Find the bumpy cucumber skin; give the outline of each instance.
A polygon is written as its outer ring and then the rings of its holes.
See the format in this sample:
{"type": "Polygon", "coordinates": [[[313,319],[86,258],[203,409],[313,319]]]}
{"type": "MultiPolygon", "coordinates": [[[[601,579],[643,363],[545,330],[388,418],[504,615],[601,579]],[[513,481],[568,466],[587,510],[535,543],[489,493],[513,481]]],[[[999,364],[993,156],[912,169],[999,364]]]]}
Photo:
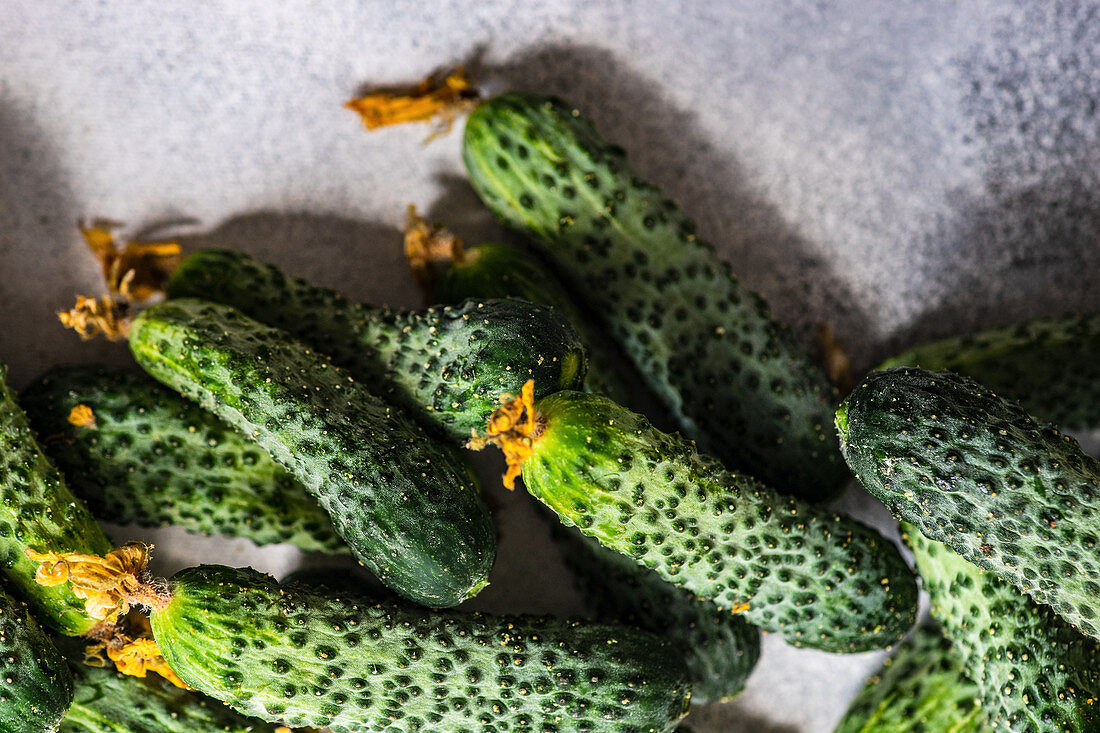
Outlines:
{"type": "Polygon", "coordinates": [[[860,483],[898,518],[916,525],[931,539],[947,544],[964,558],[1010,582],[1091,635],[1100,637],[1100,556],[1097,552],[1100,515],[1100,462],[1083,453],[1077,443],[1051,426],[1038,424],[1015,403],[999,397],[972,380],[947,372],[932,372],[916,369],[895,369],[868,374],[837,413],[844,454],[860,483]]]}
{"type": "Polygon", "coordinates": [[[76,686],[74,700],[59,728],[59,733],[276,733],[276,726],[240,714],[217,702],[190,691],[183,690],[155,675],[140,679],[122,675],[112,668],[94,668],[78,662],[70,662],[76,686]]]}
{"type": "Polygon", "coordinates": [[[686,432],[703,450],[781,490],[815,501],[835,496],[847,475],[836,449],[830,412],[837,396],[822,369],[800,353],[786,327],[772,319],[763,298],[740,285],[710,245],[694,236],[694,225],[655,187],[639,180],[630,169],[622,150],[606,143],[588,121],[559,99],[513,92],[486,100],[470,116],[465,130],[464,157],[471,182],[487,206],[503,223],[532,233],[584,289],[584,294],[686,432]]]}
{"type": "Polygon", "coordinates": [[[73,697],[73,681],[63,657],[32,616],[26,604],[0,590],[0,733],[53,733],[73,697]]]}
{"type": "Polygon", "coordinates": [[[991,733],[980,706],[980,688],[966,677],[961,657],[938,627],[930,624],[918,628],[886,661],[882,669],[869,679],[866,685],[852,703],[834,733],[991,733]]]}
{"type": "Polygon", "coordinates": [[[632,405],[638,402],[637,390],[622,375],[624,358],[605,333],[568,291],[567,287],[535,253],[525,248],[500,243],[488,242],[467,248],[461,261],[451,262],[447,268],[437,273],[432,290],[434,302],[454,303],[469,298],[500,298],[515,297],[551,307],[565,318],[576,330],[587,351],[588,365],[585,384],[587,389],[607,396],[621,404],[632,405]]]}
{"type": "Polygon", "coordinates": [[[68,582],[50,588],[39,585],[34,581],[38,563],[29,560],[24,553],[28,547],[39,552],[107,554],[114,546],[91,515],[85,505],[70,492],[57,469],[41,450],[25,415],[5,382],[6,367],[0,363],[0,568],[21,597],[31,603],[38,617],[52,629],[66,635],[81,635],[99,623],[85,614],[84,600],[74,595],[68,582]]]}
{"type": "Polygon", "coordinates": [[[647,633],[626,628],[559,620],[433,612],[282,585],[255,571],[202,565],[180,572],[172,580],[172,601],[151,615],[154,634],[168,662],[184,681],[246,713],[292,725],[326,725],[334,731],[407,731],[455,733],[507,730],[519,733],[582,731],[593,733],[654,733],[670,731],[686,711],[690,688],[684,668],[667,645],[647,633]]]}
{"type": "Polygon", "coordinates": [[[62,471],[70,488],[88,504],[94,514],[118,524],[135,524],[148,527],[175,526],[203,534],[245,537],[258,544],[291,543],[307,551],[343,553],[348,549],[333,528],[328,515],[302,485],[253,442],[207,412],[149,377],[115,367],[72,365],[53,368],[23,390],[19,398],[36,432],[45,439],[44,449],[62,471]],[[67,417],[78,404],[89,407],[95,417],[95,427],[74,426],[67,417]]]}
{"type": "Polygon", "coordinates": [[[583,593],[595,609],[598,620],[637,627],[666,638],[684,658],[693,683],[692,704],[701,704],[731,699],[742,690],[760,655],[760,631],[740,617],[717,607],[714,603],[697,599],[619,553],[603,548],[598,542],[558,523],[554,529],[554,535],[568,565],[581,581],[583,593]]]}
{"type": "Polygon", "coordinates": [[[946,339],[917,346],[884,362],[879,369],[907,366],[935,370],[948,370],[971,378],[1006,397],[1020,402],[1025,411],[1039,419],[1056,423],[1068,430],[1091,430],[1100,428],[1100,312],[1059,318],[1036,320],[991,329],[971,335],[946,339]]]}
{"type": "Polygon", "coordinates": [[[716,460],[698,454],[690,441],[655,430],[646,419],[598,395],[561,391],[535,403],[545,425],[522,469],[524,482],[530,492],[557,513],[566,526],[577,526],[584,534],[650,568],[675,585],[730,611],[748,603],[744,618],[766,631],[778,633],[790,644],[841,653],[883,648],[896,642],[915,622],[917,607],[916,580],[896,546],[865,525],[781,495],[754,480],[725,470],[716,460]]]}
{"type": "Polygon", "coordinates": [[[436,307],[418,311],[399,311],[350,303],[341,294],[283,274],[279,269],[238,252],[207,250],[194,253],[185,260],[168,285],[169,297],[197,297],[229,305],[264,323],[285,330],[330,357],[375,394],[406,409],[460,443],[482,429],[503,393],[518,394],[527,379],[534,379],[539,395],[582,385],[585,368],[585,351],[572,327],[551,310],[514,299],[471,301],[452,307],[436,307]]]}
{"type": "Polygon", "coordinates": [[[903,524],[903,535],[914,552],[923,584],[932,599],[932,611],[961,655],[963,666],[982,689],[982,707],[994,730],[1045,733],[1095,733],[1100,730],[1100,643],[1079,633],[1047,607],[1039,605],[1007,583],[968,562],[941,543],[930,540],[911,525],[903,524]]]}
{"type": "Polygon", "coordinates": [[[430,606],[453,606],[484,587],[495,556],[495,534],[472,473],[458,451],[433,439],[396,408],[385,404],[329,361],[282,332],[253,321],[230,307],[180,298],[144,310],[132,323],[129,345],[138,362],[156,378],[201,405],[261,445],[317,498],[356,557],[384,583],[405,597],[430,606]]]}

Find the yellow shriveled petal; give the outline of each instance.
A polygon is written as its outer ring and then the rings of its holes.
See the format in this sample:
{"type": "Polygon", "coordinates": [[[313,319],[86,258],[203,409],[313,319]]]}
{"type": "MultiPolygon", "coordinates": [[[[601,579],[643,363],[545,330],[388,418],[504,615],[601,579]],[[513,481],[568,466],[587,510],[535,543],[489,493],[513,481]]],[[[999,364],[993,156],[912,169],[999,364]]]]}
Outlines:
{"type": "Polygon", "coordinates": [[[432,285],[434,266],[439,263],[461,263],[466,259],[462,240],[441,224],[430,224],[418,214],[415,205],[409,204],[407,212],[404,241],[406,258],[410,269],[419,286],[430,292],[432,285]]]}
{"type": "Polygon", "coordinates": [[[81,227],[81,232],[93,254],[100,263],[105,281],[111,295],[118,296],[127,301],[143,301],[163,291],[168,278],[181,261],[181,249],[179,243],[173,240],[156,242],[128,241],[122,250],[118,247],[110,230],[101,224],[90,227],[81,227]]]}
{"type": "Polygon", "coordinates": [[[36,572],[36,582],[42,585],[51,586],[69,582],[75,596],[85,599],[85,613],[96,620],[110,620],[129,610],[130,603],[159,607],[167,602],[163,590],[143,578],[150,554],[150,547],[142,543],[130,543],[101,557],[76,553],[40,553],[28,547],[26,557],[41,564],[36,572]]]}
{"type": "Polygon", "coordinates": [[[108,658],[112,660],[120,673],[143,678],[150,672],[158,674],[176,686],[185,689],[193,689],[182,681],[178,676],[168,665],[155,640],[151,637],[135,639],[117,648],[110,644],[105,647],[108,658]]]}
{"type": "Polygon", "coordinates": [[[497,445],[504,455],[508,467],[503,478],[503,485],[510,490],[514,489],[514,481],[522,474],[522,464],[534,454],[534,444],[544,428],[544,420],[534,408],[534,380],[529,380],[523,385],[520,396],[502,395],[500,399],[502,405],[488,418],[486,435],[473,437],[465,444],[472,450],[481,450],[490,445],[497,445]]]}
{"type": "Polygon", "coordinates": [[[478,95],[464,69],[459,68],[440,79],[438,75],[432,75],[410,90],[384,90],[348,101],[344,106],[359,113],[366,128],[372,130],[387,126],[412,122],[441,121],[441,128],[432,137],[449,131],[458,115],[472,108],[476,103],[478,95]]]}
{"type": "Polygon", "coordinates": [[[71,409],[67,419],[71,425],[92,429],[96,429],[97,425],[94,413],[89,406],[82,404],[78,404],[71,409]]]}
{"type": "Polygon", "coordinates": [[[129,332],[130,320],[125,314],[128,306],[105,294],[98,301],[95,297],[77,296],[76,305],[71,310],[58,312],[58,316],[63,325],[76,331],[84,341],[102,334],[111,341],[127,338],[129,332]]]}

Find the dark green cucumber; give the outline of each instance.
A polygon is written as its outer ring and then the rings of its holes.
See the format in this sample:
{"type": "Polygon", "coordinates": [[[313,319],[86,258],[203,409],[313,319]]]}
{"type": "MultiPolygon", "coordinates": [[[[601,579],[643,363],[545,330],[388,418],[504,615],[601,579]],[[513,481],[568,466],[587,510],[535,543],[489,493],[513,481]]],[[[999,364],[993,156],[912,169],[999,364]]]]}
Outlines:
{"type": "Polygon", "coordinates": [[[551,310],[518,300],[468,301],[458,306],[430,308],[420,311],[398,311],[349,303],[341,294],[286,275],[276,268],[236,252],[209,250],[191,254],[175,273],[167,289],[171,297],[197,297],[229,305],[262,322],[287,331],[328,356],[378,396],[403,407],[458,442],[468,439],[473,429],[481,430],[502,392],[517,393],[528,378],[540,379],[545,393],[579,386],[584,380],[585,353],[573,329],[551,310]]]}
{"type": "Polygon", "coordinates": [[[256,571],[202,565],[179,573],[170,580],[171,601],[150,614],[154,635],[167,661],[185,682],[247,714],[292,725],[326,725],[334,731],[401,731],[471,733],[476,731],[630,733],[671,731],[685,712],[690,689],[684,666],[658,637],[623,627],[529,617],[435,612],[279,584],[256,571]]]}
{"type": "Polygon", "coordinates": [[[41,553],[71,553],[104,554],[113,550],[113,545],[88,511],[86,506],[70,492],[57,469],[41,450],[26,417],[5,382],[6,367],[0,363],[0,569],[21,597],[30,602],[40,620],[56,631],[66,635],[81,635],[99,622],[86,614],[84,600],[75,596],[69,583],[48,587],[38,585],[34,579],[39,564],[27,558],[25,552],[29,548],[41,553]]]}
{"type": "Polygon", "coordinates": [[[903,525],[903,535],[915,553],[918,569],[932,601],[932,611],[961,656],[963,667],[981,688],[982,706],[994,730],[1036,733],[1095,733],[1100,730],[1100,643],[1079,633],[1049,608],[1036,603],[1009,584],[971,564],[942,544],[928,539],[910,525],[903,525]]]}
{"type": "Polygon", "coordinates": [[[551,307],[574,327],[587,350],[588,364],[585,383],[588,389],[605,395],[621,404],[632,405],[637,403],[638,391],[623,374],[624,360],[617,347],[587,311],[570,293],[567,287],[535,253],[525,248],[492,242],[465,248],[460,258],[451,261],[445,266],[437,262],[431,274],[433,302],[456,303],[468,298],[500,298],[515,297],[551,307]]]}
{"type": "Polygon", "coordinates": [[[180,689],[155,674],[142,679],[121,675],[112,668],[96,668],[77,662],[70,662],[75,682],[75,697],[59,729],[59,733],[276,733],[275,726],[240,714],[217,702],[190,691],[180,689]]]}
{"type": "Polygon", "coordinates": [[[766,631],[778,633],[791,644],[836,652],[857,652],[889,646],[901,638],[916,620],[917,594],[915,578],[896,546],[867,526],[780,494],[751,478],[726,471],[715,459],[698,454],[690,441],[655,430],[646,419],[598,395],[563,390],[535,403],[539,430],[531,442],[532,455],[523,463],[522,474],[527,490],[557,513],[566,526],[575,526],[605,546],[651,568],[668,581],[727,610],[743,610],[744,618],[766,631]]]}
{"type": "Polygon", "coordinates": [[[844,454],[859,481],[900,519],[917,525],[928,538],[947,544],[963,557],[1024,590],[1091,635],[1100,637],[1100,462],[1083,453],[1077,443],[1052,426],[1039,424],[1015,403],[999,397],[972,380],[947,372],[895,369],[868,374],[836,414],[844,454]]]}
{"type": "Polygon", "coordinates": [[[32,616],[26,604],[0,589],[0,733],[51,733],[55,730],[73,697],[73,681],[63,657],[32,616]]]}
{"type": "Polygon", "coordinates": [[[490,210],[504,223],[531,233],[569,274],[687,434],[706,452],[780,490],[816,501],[837,494],[847,475],[835,446],[831,410],[837,396],[822,368],[800,353],[786,327],[772,319],[762,297],[740,285],[710,245],[694,235],[694,225],[654,186],[640,181],[628,164],[622,150],[605,142],[586,119],[560,99],[513,92],[486,100],[468,117],[463,156],[473,185],[490,210]]]}
{"type": "Polygon", "coordinates": [[[980,706],[980,688],[966,676],[961,656],[937,626],[929,624],[920,627],[894,651],[881,670],[869,679],[866,685],[852,703],[834,733],[991,733],[980,706]]]}
{"type": "Polygon", "coordinates": [[[703,704],[730,699],[742,690],[760,655],[760,630],[738,616],[720,608],[710,601],[700,600],[667,582],[655,573],[574,530],[557,524],[554,535],[569,567],[580,579],[583,593],[600,621],[619,623],[643,629],[666,638],[685,659],[693,683],[692,704],[703,704]]]}
{"type": "Polygon", "coordinates": [[[432,606],[454,605],[484,587],[495,555],[495,533],[471,472],[458,451],[433,439],[397,408],[385,404],[331,362],[281,331],[255,322],[230,307],[181,298],[150,307],[134,318],[129,345],[138,362],[159,380],[200,404],[261,445],[317,498],[356,557],[390,587],[407,598],[432,606]]]}
{"type": "Polygon", "coordinates": [[[1068,430],[1091,430],[1100,428],[1100,312],[1059,318],[1036,320],[991,329],[974,334],[919,345],[886,361],[879,369],[907,366],[936,370],[948,370],[971,378],[1004,396],[1019,401],[1026,412],[1042,420],[1053,422],[1068,430]]]}
{"type": "Polygon", "coordinates": [[[43,447],[61,470],[71,488],[98,515],[118,524],[135,524],[148,527],[175,526],[203,534],[245,537],[260,545],[287,542],[308,551],[347,552],[326,513],[304,487],[254,443],[206,411],[147,376],[114,367],[77,365],[55,367],[23,390],[19,398],[35,430],[46,439],[43,447]],[[77,425],[68,418],[77,405],[91,409],[94,425],[77,425]]]}

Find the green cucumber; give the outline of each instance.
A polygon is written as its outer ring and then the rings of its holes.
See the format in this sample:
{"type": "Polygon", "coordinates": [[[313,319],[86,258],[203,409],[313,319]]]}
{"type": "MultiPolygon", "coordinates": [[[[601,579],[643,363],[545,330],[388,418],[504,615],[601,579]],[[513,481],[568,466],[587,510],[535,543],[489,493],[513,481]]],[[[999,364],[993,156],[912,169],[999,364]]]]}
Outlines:
{"type": "MultiPolygon", "coordinates": [[[[867,526],[778,493],[751,478],[727,471],[714,459],[697,453],[693,442],[654,429],[646,419],[599,395],[563,390],[531,404],[528,393],[521,396],[524,416],[512,430],[472,444],[497,443],[511,459],[507,481],[521,464],[526,489],[553,510],[566,526],[575,526],[604,546],[652,569],[669,582],[728,611],[743,611],[745,619],[766,631],[778,633],[790,644],[835,652],[857,652],[889,646],[901,638],[916,620],[917,598],[916,579],[895,545],[867,526]]],[[[518,403],[505,404],[492,419],[497,430],[506,430],[505,417],[518,403]]]]}
{"type": "Polygon", "coordinates": [[[26,604],[0,590],[0,733],[51,733],[55,731],[73,697],[73,681],[63,657],[32,616],[26,604]]]}
{"type": "Polygon", "coordinates": [[[113,549],[112,543],[90,514],[86,506],[70,492],[57,469],[41,450],[26,417],[5,382],[6,367],[0,363],[0,569],[21,597],[30,603],[38,618],[54,630],[66,635],[83,635],[100,621],[86,614],[84,599],[75,595],[69,583],[48,587],[36,584],[35,577],[39,564],[26,557],[27,548],[42,553],[81,553],[102,555],[113,549]]]}
{"type": "Polygon", "coordinates": [[[1039,424],[1015,403],[999,397],[972,380],[950,373],[901,368],[869,374],[836,413],[844,453],[859,482],[898,518],[916,525],[931,539],[946,543],[963,557],[1021,589],[1091,635],[1100,637],[1100,554],[1097,550],[1100,513],[1100,462],[1083,453],[1077,443],[1052,426],[1039,424]]]}
{"type": "Polygon", "coordinates": [[[518,300],[468,301],[458,306],[399,311],[349,303],[340,293],[289,277],[276,268],[236,252],[208,250],[191,254],[174,274],[168,286],[169,297],[196,297],[229,305],[260,321],[285,330],[328,356],[380,397],[407,410],[456,441],[468,440],[472,430],[482,428],[502,392],[517,392],[528,378],[540,379],[546,392],[579,386],[584,380],[585,353],[574,331],[551,310],[518,300]]]}
{"type": "Polygon", "coordinates": [[[1018,400],[1025,411],[1041,420],[1053,422],[1068,430],[1094,430],[1100,426],[1100,312],[1059,318],[1035,320],[990,329],[975,334],[922,344],[893,357],[882,364],[879,369],[907,366],[935,370],[947,370],[969,377],[1008,398],[1018,400]]]}
{"type": "Polygon", "coordinates": [[[963,667],[981,688],[982,706],[994,730],[1036,733],[1095,733],[1100,730],[1100,643],[1079,633],[1049,608],[1036,603],[1009,584],[966,561],[943,544],[926,538],[914,526],[905,524],[902,533],[915,554],[917,566],[932,603],[932,611],[961,656],[963,667]]]}
{"type": "Polygon", "coordinates": [[[201,405],[262,446],[317,498],[356,557],[388,586],[407,598],[432,606],[453,606],[484,587],[495,556],[494,530],[472,474],[458,450],[434,440],[401,411],[382,402],[328,360],[281,331],[263,325],[226,306],[178,298],[142,310],[131,325],[130,348],[138,362],[156,378],[201,405]]]}
{"type": "Polygon", "coordinates": [[[760,655],[760,631],[739,616],[721,609],[709,601],[700,600],[663,580],[660,576],[618,553],[604,548],[594,540],[559,524],[554,527],[554,536],[568,566],[579,578],[584,596],[595,609],[597,619],[640,628],[665,638],[683,655],[693,683],[692,704],[730,700],[742,690],[760,655]]]}
{"type": "Polygon", "coordinates": [[[551,307],[574,327],[587,350],[588,362],[585,384],[588,389],[605,395],[621,404],[632,405],[638,402],[638,391],[630,379],[624,378],[623,369],[628,366],[623,356],[586,309],[570,293],[567,287],[535,253],[526,248],[487,241],[465,249],[449,261],[432,260],[430,267],[432,302],[455,303],[468,298],[500,298],[515,297],[551,307]]]}
{"type": "Polygon", "coordinates": [[[254,443],[206,411],[147,376],[116,367],[76,365],[53,368],[22,391],[20,400],[36,433],[45,438],[43,447],[65,476],[69,486],[98,515],[118,524],[135,524],[146,527],[177,526],[200,534],[245,537],[258,544],[291,543],[307,551],[347,552],[326,513],[304,487],[254,443]],[[68,419],[78,405],[91,409],[93,425],[78,425],[68,419]]]}
{"type": "Polygon", "coordinates": [[[275,726],[240,714],[199,694],[176,687],[159,676],[151,675],[142,679],[124,676],[112,668],[95,668],[79,662],[69,662],[76,683],[74,700],[59,728],[59,733],[276,733],[275,726]]]}
{"type": "Polygon", "coordinates": [[[171,598],[150,614],[154,635],[165,658],[185,682],[247,714],[292,725],[326,725],[334,731],[401,731],[469,733],[477,731],[631,733],[671,731],[686,711],[690,688],[683,665],[659,638],[633,629],[574,621],[433,611],[281,585],[254,570],[202,566],[181,571],[170,580],[171,598]]]}
{"type": "Polygon", "coordinates": [[[472,184],[491,211],[504,223],[533,235],[575,282],[686,433],[704,451],[778,489],[812,500],[826,499],[838,493],[847,475],[835,445],[831,414],[836,395],[823,369],[800,352],[786,327],[772,319],[762,297],[740,285],[710,245],[694,235],[694,225],[655,186],[641,181],[628,165],[622,150],[605,142],[586,119],[561,100],[532,94],[507,93],[482,102],[470,116],[465,129],[464,156],[472,184]]]}
{"type": "Polygon", "coordinates": [[[980,688],[967,677],[961,657],[937,626],[929,624],[920,627],[887,658],[882,669],[869,679],[866,685],[851,704],[834,733],[991,733],[980,705],[980,688]]]}

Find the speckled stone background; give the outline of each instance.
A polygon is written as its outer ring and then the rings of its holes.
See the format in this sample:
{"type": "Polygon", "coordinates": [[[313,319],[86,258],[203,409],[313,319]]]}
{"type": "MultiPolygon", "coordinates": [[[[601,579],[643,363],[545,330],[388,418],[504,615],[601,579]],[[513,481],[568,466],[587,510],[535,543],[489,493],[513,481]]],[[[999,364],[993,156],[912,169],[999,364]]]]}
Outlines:
{"type": "MultiPolygon", "coordinates": [[[[78,292],[99,292],[100,282],[74,226],[83,217],[110,217],[137,235],[181,234],[186,245],[239,247],[364,300],[407,306],[420,301],[402,262],[399,229],[407,203],[416,203],[470,239],[499,234],[463,178],[457,133],[423,146],[426,129],[413,126],[368,134],[341,104],[360,88],[413,82],[436,67],[464,62],[492,89],[519,87],[561,93],[593,117],[606,136],[626,146],[637,168],[681,202],[746,282],[765,293],[808,345],[818,324],[831,323],[861,369],[916,339],[953,334],[1019,318],[1100,308],[1100,117],[1100,5],[1094,2],[810,2],[610,0],[381,2],[211,2],[4,0],[0,4],[0,353],[18,387],[56,361],[128,361],[124,345],[78,342],[52,315],[78,292]]],[[[786,733],[829,731],[881,655],[844,657],[801,651],[767,638],[762,663],[739,700],[692,713],[698,731],[786,733]]],[[[580,613],[583,609],[527,496],[493,491],[502,541],[492,586],[470,605],[487,609],[580,613]]],[[[282,547],[258,551],[248,543],[118,529],[118,536],[153,538],[164,573],[200,561],[255,565],[277,574],[320,559],[282,547]]],[[[884,527],[891,523],[881,508],[856,489],[840,505],[884,527]]]]}

